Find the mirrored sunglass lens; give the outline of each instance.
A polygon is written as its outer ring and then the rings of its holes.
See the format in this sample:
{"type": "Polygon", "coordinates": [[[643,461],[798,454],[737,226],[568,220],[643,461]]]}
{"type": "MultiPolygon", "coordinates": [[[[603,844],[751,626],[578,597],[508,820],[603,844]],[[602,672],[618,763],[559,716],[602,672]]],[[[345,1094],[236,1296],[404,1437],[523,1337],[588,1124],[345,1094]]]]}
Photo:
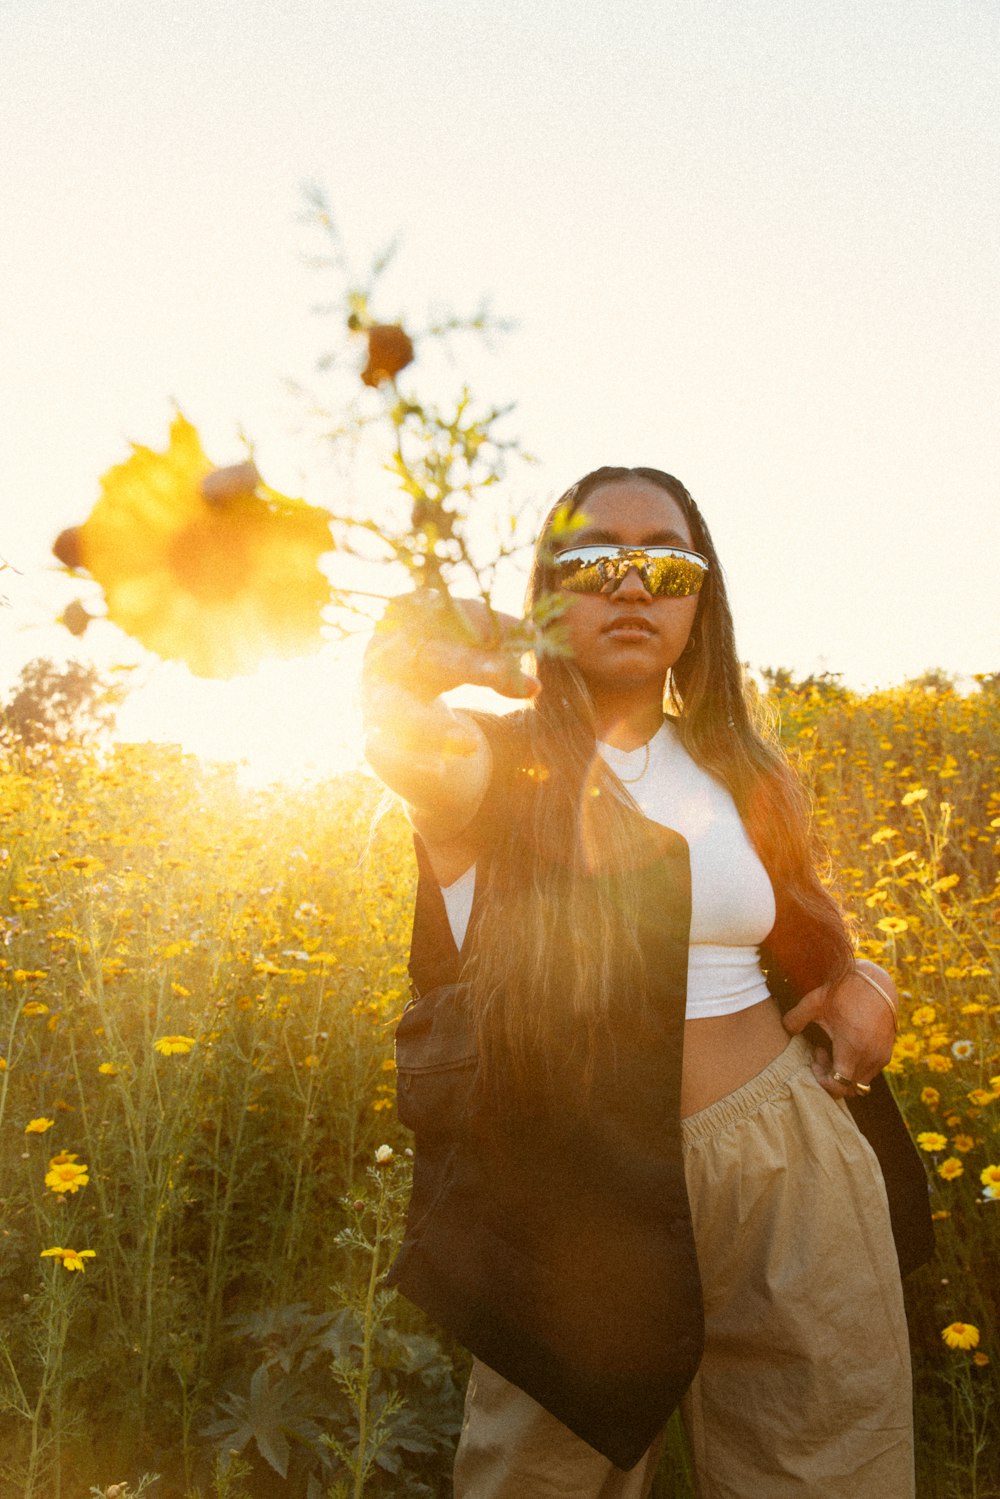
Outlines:
{"type": "Polygon", "coordinates": [[[602,553],[598,549],[582,548],[575,554],[555,559],[558,584],[567,590],[580,593],[601,592],[611,585],[618,586],[633,566],[637,567],[648,591],[655,596],[682,597],[695,594],[700,590],[706,569],[687,557],[670,555],[657,556],[639,551],[621,554],[602,553]]]}
{"type": "Polygon", "coordinates": [[[625,574],[621,559],[603,554],[590,557],[585,555],[574,558],[556,559],[557,580],[561,586],[571,591],[585,593],[590,592],[599,593],[611,583],[619,583],[625,574]]]}
{"type": "Polygon", "coordinates": [[[705,572],[697,563],[685,557],[667,556],[663,557],[649,557],[640,571],[648,591],[655,596],[684,597],[699,593],[705,572]]]}

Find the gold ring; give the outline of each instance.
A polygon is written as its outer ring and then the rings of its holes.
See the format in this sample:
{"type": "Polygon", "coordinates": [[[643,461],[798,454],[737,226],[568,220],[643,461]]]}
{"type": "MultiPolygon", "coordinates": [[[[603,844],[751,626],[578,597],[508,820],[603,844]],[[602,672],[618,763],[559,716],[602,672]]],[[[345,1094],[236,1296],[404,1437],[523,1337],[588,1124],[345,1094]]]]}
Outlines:
{"type": "Polygon", "coordinates": [[[867,1096],[871,1091],[871,1085],[866,1083],[858,1082],[845,1076],[835,1069],[832,1073],[832,1080],[844,1086],[855,1089],[860,1096],[867,1096]]]}

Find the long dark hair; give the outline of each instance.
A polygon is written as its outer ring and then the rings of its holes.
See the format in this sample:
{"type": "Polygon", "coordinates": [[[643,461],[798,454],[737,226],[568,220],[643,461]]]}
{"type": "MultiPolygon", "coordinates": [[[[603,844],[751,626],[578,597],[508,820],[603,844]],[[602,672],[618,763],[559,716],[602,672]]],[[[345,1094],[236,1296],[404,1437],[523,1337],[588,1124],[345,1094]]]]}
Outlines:
{"type": "MultiPolygon", "coordinates": [[[[587,686],[570,656],[541,654],[536,667],[543,691],[526,710],[497,718],[478,717],[489,738],[504,802],[494,807],[478,919],[464,966],[476,996],[481,1048],[511,1078],[538,1076],[539,1061],[571,1037],[585,1076],[591,1075],[601,1049],[614,1042],[613,1016],[623,991],[640,1007],[646,1000],[636,924],[644,858],[655,852],[655,834],[596,750],[596,722],[587,686]],[[598,873],[614,869],[620,899],[608,902],[598,873]]],[[[693,547],[710,561],[687,646],[670,673],[665,698],[682,742],[696,762],[726,785],[774,885],[780,908],[804,919],[827,978],[836,981],[848,971],[853,955],[841,912],[819,878],[807,796],[746,685],[737,650],[723,572],[705,521],[686,487],[674,476],[654,468],[602,467],[583,477],[561,497],[542,525],[527,591],[528,609],[558,589],[551,559],[566,521],[585,509],[587,498],[603,486],[640,478],[660,487],[679,504],[690,526],[693,547]]]]}

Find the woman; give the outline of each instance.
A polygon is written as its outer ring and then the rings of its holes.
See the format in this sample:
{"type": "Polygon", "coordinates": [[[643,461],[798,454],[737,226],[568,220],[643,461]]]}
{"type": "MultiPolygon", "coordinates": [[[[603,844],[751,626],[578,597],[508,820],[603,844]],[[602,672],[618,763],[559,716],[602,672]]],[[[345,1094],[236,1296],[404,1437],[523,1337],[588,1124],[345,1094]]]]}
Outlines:
{"type": "Polygon", "coordinates": [[[538,544],[528,603],[558,593],[564,653],[539,657],[537,678],[527,677],[475,607],[464,612],[482,647],[404,621],[376,638],[365,669],[369,761],[410,808],[420,871],[410,964],[415,994],[397,1033],[400,1117],[416,1131],[415,1179],[405,1242],[389,1277],[475,1355],[455,1473],[456,1499],[640,1499],[651,1487],[662,1425],[681,1402],[701,1499],[911,1495],[913,1486],[909,1367],[899,1274],[927,1257],[929,1228],[923,1173],[879,1072],[891,1054],[897,997],[889,974],[854,959],[841,915],[815,875],[803,797],[786,763],[750,720],[720,566],[702,517],[682,484],[659,470],[604,468],[578,482],[550,515],[538,544]],[[520,713],[493,717],[450,710],[439,694],[466,681],[532,700],[520,713]]]}

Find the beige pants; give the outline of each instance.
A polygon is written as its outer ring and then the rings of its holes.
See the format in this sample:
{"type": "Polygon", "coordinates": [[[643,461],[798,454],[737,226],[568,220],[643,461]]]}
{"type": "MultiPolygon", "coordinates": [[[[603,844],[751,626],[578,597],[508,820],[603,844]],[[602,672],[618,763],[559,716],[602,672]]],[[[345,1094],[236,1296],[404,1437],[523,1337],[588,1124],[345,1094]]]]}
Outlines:
{"type": "MultiPolygon", "coordinates": [[[[699,1499],[910,1499],[914,1492],[909,1351],[900,1284],[880,1167],[847,1110],[823,1091],[809,1070],[809,1045],[796,1037],[776,1061],[736,1092],[683,1121],[685,1167],[705,1296],[706,1352],[682,1411],[693,1459],[699,1499]]],[[[631,1472],[623,1473],[500,1375],[475,1361],[455,1467],[455,1499],[646,1499],[660,1454],[658,1442],[631,1472]]]]}

